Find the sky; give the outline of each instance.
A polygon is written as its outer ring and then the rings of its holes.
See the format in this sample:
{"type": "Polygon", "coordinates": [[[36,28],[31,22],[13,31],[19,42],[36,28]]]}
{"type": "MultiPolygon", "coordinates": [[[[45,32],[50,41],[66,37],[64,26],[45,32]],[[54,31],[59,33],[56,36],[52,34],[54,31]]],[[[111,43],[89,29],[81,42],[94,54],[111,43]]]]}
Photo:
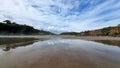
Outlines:
{"type": "Polygon", "coordinates": [[[5,19],[17,22],[19,24],[26,24],[34,27],[38,29],[41,29],[49,31],[56,33],[66,32],[79,32],[88,30],[92,30],[101,28],[111,26],[115,26],[119,24],[120,24],[120,0],[0,0],[0,21],[7,20],[5,19]]]}

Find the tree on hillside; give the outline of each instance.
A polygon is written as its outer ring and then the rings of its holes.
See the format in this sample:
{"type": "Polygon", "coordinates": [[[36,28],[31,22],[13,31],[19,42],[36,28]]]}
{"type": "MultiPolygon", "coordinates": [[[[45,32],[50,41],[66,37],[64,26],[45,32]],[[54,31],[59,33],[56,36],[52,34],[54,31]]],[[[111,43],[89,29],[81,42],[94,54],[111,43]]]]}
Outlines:
{"type": "Polygon", "coordinates": [[[4,20],[6,21],[2,21],[5,22],[7,24],[11,24],[11,21],[9,20],[4,20]]]}

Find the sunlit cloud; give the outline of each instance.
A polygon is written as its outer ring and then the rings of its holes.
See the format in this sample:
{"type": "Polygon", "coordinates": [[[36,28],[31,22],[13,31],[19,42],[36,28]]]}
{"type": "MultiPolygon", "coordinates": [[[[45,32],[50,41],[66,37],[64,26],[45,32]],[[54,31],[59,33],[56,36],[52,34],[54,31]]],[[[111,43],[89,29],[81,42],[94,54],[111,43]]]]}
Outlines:
{"type": "Polygon", "coordinates": [[[50,31],[57,33],[63,32],[66,31],[74,31],[79,32],[87,30],[97,29],[110,26],[114,26],[118,24],[120,24],[120,0],[0,0],[0,20],[2,21],[6,19],[10,19],[10,20],[18,22],[20,24],[26,24],[36,27],[34,28],[42,29],[50,31]]]}

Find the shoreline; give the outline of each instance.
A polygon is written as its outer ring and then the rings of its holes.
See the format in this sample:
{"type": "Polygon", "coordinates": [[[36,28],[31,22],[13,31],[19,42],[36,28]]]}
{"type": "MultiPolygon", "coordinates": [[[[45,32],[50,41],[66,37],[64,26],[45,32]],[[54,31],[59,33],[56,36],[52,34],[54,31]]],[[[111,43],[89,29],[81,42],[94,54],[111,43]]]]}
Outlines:
{"type": "Polygon", "coordinates": [[[120,37],[116,37],[104,36],[82,36],[68,35],[16,35],[10,36],[12,35],[8,36],[10,35],[5,36],[7,35],[0,35],[0,38],[30,38],[43,39],[57,38],[70,39],[76,39],[89,40],[116,40],[120,41],[120,37]]]}
{"type": "Polygon", "coordinates": [[[0,38],[34,38],[39,39],[44,38],[44,39],[57,38],[70,39],[77,39],[90,40],[120,40],[120,37],[116,37],[104,36],[82,36],[68,35],[12,35],[14,36],[9,35],[11,36],[7,35],[9,36],[4,35],[0,35],[0,38]]]}

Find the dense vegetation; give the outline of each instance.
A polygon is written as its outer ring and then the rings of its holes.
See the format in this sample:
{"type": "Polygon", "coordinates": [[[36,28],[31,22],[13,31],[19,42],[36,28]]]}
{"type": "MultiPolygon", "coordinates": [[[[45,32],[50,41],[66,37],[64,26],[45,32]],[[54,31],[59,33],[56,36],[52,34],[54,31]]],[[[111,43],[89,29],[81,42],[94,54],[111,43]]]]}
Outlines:
{"type": "Polygon", "coordinates": [[[120,36],[120,25],[113,27],[109,27],[101,29],[89,31],[87,31],[79,33],[79,35],[84,36],[120,36]]]}
{"type": "Polygon", "coordinates": [[[73,35],[86,36],[120,36],[120,25],[112,27],[109,27],[100,29],[88,31],[81,32],[79,33],[75,33],[74,35],[74,32],[70,32],[66,33],[65,31],[65,33],[61,33],[61,35],[67,35],[65,34],[69,35],[73,35]]]}
{"type": "Polygon", "coordinates": [[[18,35],[22,34],[26,35],[31,34],[53,34],[47,31],[40,30],[36,29],[31,26],[25,25],[16,24],[15,22],[11,22],[10,20],[6,20],[2,22],[0,22],[0,34],[3,35],[18,35]]]}

